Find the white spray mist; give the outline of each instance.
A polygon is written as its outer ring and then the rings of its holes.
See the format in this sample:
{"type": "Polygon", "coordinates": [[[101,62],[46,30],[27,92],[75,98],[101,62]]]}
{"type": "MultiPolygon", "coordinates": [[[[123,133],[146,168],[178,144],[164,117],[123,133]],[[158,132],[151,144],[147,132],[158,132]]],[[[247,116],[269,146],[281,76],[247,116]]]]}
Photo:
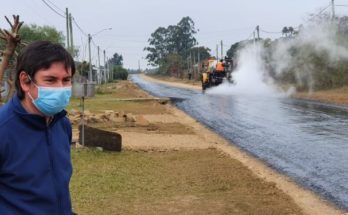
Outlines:
{"type": "MultiPolygon", "coordinates": [[[[331,22],[310,23],[299,31],[298,35],[279,39],[272,45],[270,62],[268,62],[278,76],[290,70],[294,71],[297,86],[305,85],[309,86],[310,93],[315,85],[314,78],[315,73],[318,72],[315,64],[305,58],[315,54],[326,54],[328,65],[334,67],[336,62],[340,60],[348,60],[348,49],[339,42],[337,38],[337,25],[331,22]],[[296,55],[292,54],[293,49],[301,50],[296,55]]],[[[268,74],[270,74],[262,56],[266,51],[260,43],[249,45],[239,51],[239,55],[237,59],[237,67],[233,73],[234,86],[226,83],[208,90],[207,93],[218,94],[249,94],[260,95],[290,95],[296,92],[295,87],[291,86],[284,92],[279,92],[279,88],[274,87],[272,79],[268,74]]]]}
{"type": "Polygon", "coordinates": [[[208,90],[207,93],[214,94],[224,94],[247,95],[258,95],[269,96],[278,95],[277,92],[272,85],[272,80],[268,78],[265,74],[267,74],[265,71],[264,63],[262,59],[262,55],[263,49],[260,44],[250,44],[240,51],[237,60],[237,65],[236,69],[232,72],[232,78],[235,84],[230,84],[226,82],[219,86],[208,90]]]}

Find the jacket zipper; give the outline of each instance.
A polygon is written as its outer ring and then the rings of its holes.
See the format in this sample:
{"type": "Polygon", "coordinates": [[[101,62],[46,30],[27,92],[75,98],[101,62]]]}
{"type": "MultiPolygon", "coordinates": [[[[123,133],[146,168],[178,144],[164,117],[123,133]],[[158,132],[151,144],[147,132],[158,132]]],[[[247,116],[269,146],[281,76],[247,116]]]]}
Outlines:
{"type": "Polygon", "coordinates": [[[58,203],[58,209],[59,213],[57,214],[63,214],[62,207],[61,198],[61,194],[60,196],[58,186],[55,174],[53,157],[52,152],[51,134],[50,133],[49,127],[47,124],[46,129],[46,134],[48,153],[50,163],[50,167],[51,171],[50,171],[55,192],[58,203]]]}

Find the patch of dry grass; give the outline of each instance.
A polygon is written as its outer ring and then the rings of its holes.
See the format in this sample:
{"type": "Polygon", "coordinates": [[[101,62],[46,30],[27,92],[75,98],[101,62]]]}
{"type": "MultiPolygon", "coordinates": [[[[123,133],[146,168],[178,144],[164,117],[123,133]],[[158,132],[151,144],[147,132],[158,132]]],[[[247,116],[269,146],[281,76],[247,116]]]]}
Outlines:
{"type": "Polygon", "coordinates": [[[71,182],[71,192],[74,210],[79,214],[187,214],[302,214],[301,210],[297,207],[289,197],[278,190],[272,183],[268,183],[256,177],[240,163],[214,150],[206,150],[159,152],[139,152],[125,151],[121,153],[109,153],[90,150],[72,150],[72,157],[74,168],[74,175],[71,182]]]}
{"type": "Polygon", "coordinates": [[[306,99],[316,100],[324,102],[328,102],[331,103],[348,105],[348,87],[341,87],[343,88],[331,89],[333,90],[316,91],[311,93],[305,92],[300,92],[295,95],[295,97],[306,99]]]}
{"type": "MultiPolygon", "coordinates": [[[[166,106],[157,101],[122,101],[119,99],[126,98],[146,98],[150,96],[132,83],[127,81],[120,81],[115,83],[111,83],[100,86],[95,97],[85,99],[85,110],[88,110],[92,112],[102,112],[105,110],[112,110],[120,112],[130,113],[137,114],[150,114],[148,113],[156,114],[167,113],[166,106]]],[[[79,98],[72,98],[70,104],[67,108],[69,110],[74,109],[79,110],[81,109],[80,100],[79,98]]]]}

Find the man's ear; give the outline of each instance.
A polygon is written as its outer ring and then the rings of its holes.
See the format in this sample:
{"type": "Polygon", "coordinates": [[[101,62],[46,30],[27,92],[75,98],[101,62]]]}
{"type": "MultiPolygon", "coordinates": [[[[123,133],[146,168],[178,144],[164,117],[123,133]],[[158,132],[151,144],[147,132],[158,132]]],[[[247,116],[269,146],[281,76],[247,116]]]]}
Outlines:
{"type": "Polygon", "coordinates": [[[25,93],[29,91],[30,87],[31,80],[29,78],[28,74],[26,72],[22,71],[21,73],[20,71],[19,78],[20,86],[21,88],[25,93]]]}

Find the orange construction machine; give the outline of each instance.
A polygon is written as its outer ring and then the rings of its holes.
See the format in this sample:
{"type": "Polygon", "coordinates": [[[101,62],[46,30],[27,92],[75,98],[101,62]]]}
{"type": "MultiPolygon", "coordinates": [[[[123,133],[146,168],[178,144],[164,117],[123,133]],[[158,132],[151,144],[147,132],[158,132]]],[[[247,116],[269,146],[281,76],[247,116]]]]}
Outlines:
{"type": "Polygon", "coordinates": [[[230,57],[226,57],[224,58],[219,61],[214,58],[211,58],[203,62],[202,67],[202,74],[201,78],[202,82],[202,90],[204,91],[208,88],[213,86],[217,86],[222,83],[225,79],[230,83],[233,83],[232,76],[231,74],[233,70],[233,61],[230,57]]]}

